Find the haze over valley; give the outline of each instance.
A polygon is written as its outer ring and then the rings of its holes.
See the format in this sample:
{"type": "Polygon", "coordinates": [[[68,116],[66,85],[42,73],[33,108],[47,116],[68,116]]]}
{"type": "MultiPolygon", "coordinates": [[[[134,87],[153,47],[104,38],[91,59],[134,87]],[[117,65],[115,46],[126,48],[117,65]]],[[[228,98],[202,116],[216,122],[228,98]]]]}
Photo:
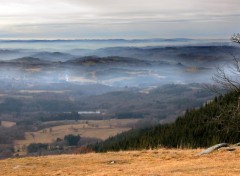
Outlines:
{"type": "Polygon", "coordinates": [[[215,175],[237,175],[240,170],[234,162],[239,157],[240,141],[240,33],[240,19],[239,0],[147,0],[123,0],[119,1],[105,0],[53,0],[49,1],[31,0],[1,0],[0,11],[0,166],[1,174],[8,176],[23,175],[77,175],[215,175]]]}
{"type": "MultiPolygon", "coordinates": [[[[100,126],[90,120],[105,120],[118,119],[123,121],[114,125],[110,122],[105,128],[104,136],[110,136],[129,129],[149,126],[173,121],[187,109],[199,107],[215,95],[202,85],[213,83],[211,78],[217,65],[223,65],[232,59],[232,54],[239,56],[240,52],[237,46],[229,42],[212,40],[207,41],[187,39],[152,39],[150,40],[111,40],[41,41],[37,40],[21,41],[0,41],[5,47],[0,50],[0,78],[1,82],[0,89],[0,107],[2,127],[1,143],[10,145],[13,141],[19,151],[24,151],[24,146],[33,142],[28,136],[40,130],[45,131],[61,125],[70,125],[72,120],[83,120],[78,122],[82,129],[87,120],[95,126],[100,126]],[[80,48],[85,44],[100,47],[86,49],[80,48]],[[29,142],[16,142],[27,138],[29,142]],[[16,124],[4,127],[5,123],[16,124]],[[7,132],[11,133],[9,137],[3,135],[7,132]],[[111,47],[101,47],[102,45],[111,47]],[[151,46],[152,42],[156,44],[151,46]],[[115,129],[114,133],[111,128],[115,129]]],[[[47,139],[61,138],[68,133],[80,134],[84,137],[83,132],[64,132],[60,135],[49,137],[38,138],[34,139],[43,142],[47,139]]],[[[98,135],[91,135],[85,130],[86,141],[92,142],[102,140],[98,135]]]]}

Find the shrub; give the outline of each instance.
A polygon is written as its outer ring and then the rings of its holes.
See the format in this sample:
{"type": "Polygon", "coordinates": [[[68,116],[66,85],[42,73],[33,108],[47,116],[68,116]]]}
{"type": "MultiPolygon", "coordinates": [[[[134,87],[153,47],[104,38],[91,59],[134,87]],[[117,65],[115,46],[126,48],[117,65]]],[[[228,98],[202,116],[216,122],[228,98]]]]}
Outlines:
{"type": "Polygon", "coordinates": [[[64,137],[64,141],[66,141],[69,146],[77,146],[79,141],[80,141],[81,138],[80,135],[75,135],[69,134],[71,135],[67,135],[64,137]]]}
{"type": "Polygon", "coordinates": [[[27,147],[28,154],[29,153],[34,153],[39,152],[43,150],[47,150],[48,148],[48,144],[40,143],[33,143],[31,144],[27,147]]]}

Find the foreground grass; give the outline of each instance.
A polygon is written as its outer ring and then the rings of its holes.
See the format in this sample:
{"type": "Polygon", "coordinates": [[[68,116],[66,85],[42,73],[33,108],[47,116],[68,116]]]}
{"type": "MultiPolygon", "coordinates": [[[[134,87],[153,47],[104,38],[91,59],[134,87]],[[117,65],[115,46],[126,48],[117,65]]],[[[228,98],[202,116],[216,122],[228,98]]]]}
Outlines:
{"type": "Polygon", "coordinates": [[[196,176],[201,175],[214,176],[240,175],[240,150],[231,152],[223,151],[217,151],[208,155],[202,156],[196,156],[194,155],[202,150],[181,150],[159,149],[157,150],[148,150],[124,152],[112,152],[100,154],[93,153],[81,155],[66,155],[54,156],[38,157],[24,158],[8,159],[0,161],[0,170],[2,175],[7,176],[82,176],[88,175],[97,176],[105,176],[124,175],[128,176],[132,175],[161,176],[179,176],[183,175],[196,176]]]}

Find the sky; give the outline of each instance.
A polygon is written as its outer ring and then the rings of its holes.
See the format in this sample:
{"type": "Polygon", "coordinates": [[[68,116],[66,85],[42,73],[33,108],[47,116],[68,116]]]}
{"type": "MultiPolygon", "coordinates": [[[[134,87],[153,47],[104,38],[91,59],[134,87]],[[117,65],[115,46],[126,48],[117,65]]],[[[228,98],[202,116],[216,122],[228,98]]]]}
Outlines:
{"type": "Polygon", "coordinates": [[[240,0],[46,0],[0,0],[0,39],[97,39],[122,38],[126,39],[147,38],[220,38],[229,38],[232,34],[240,32],[240,0]]]}

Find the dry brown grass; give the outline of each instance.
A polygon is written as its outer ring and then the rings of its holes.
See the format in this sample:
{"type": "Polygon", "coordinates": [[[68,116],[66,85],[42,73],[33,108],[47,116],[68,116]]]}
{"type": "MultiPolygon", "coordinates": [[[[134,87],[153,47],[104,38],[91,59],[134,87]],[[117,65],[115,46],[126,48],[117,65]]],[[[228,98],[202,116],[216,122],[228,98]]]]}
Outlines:
{"type": "Polygon", "coordinates": [[[12,127],[16,125],[16,122],[6,121],[1,121],[1,125],[0,126],[2,126],[8,128],[12,127]]]}
{"type": "Polygon", "coordinates": [[[30,68],[27,68],[23,70],[34,73],[42,71],[42,68],[37,68],[39,67],[33,68],[34,67],[30,68]]]}
{"type": "Polygon", "coordinates": [[[0,161],[0,166],[1,174],[5,176],[61,176],[84,176],[88,175],[95,176],[109,176],[120,175],[133,176],[137,175],[148,176],[198,176],[229,176],[240,175],[240,151],[229,152],[223,151],[218,151],[205,156],[194,156],[201,150],[181,150],[160,149],[156,150],[150,150],[123,152],[113,152],[101,154],[96,154],[94,153],[82,155],[67,155],[53,156],[29,158],[9,159],[0,161]]]}
{"type": "Polygon", "coordinates": [[[186,72],[195,73],[200,71],[199,68],[195,67],[190,67],[185,69],[186,72]]]}

